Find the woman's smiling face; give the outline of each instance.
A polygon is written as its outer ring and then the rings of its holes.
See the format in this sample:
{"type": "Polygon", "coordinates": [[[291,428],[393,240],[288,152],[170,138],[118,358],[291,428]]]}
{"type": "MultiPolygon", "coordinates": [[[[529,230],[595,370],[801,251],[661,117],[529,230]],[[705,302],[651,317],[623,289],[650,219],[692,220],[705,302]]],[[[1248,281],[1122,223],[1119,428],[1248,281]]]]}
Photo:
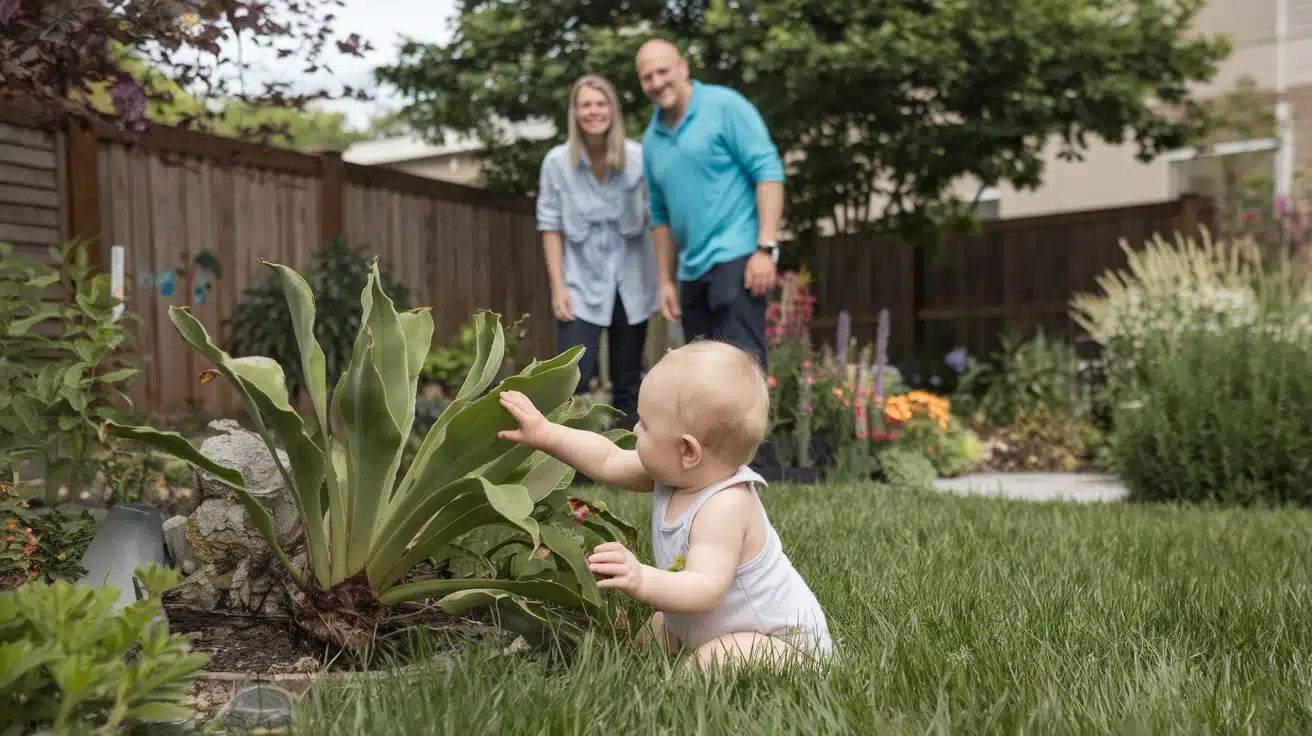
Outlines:
{"type": "Polygon", "coordinates": [[[578,89],[574,102],[574,113],[581,130],[586,134],[599,136],[604,135],[609,131],[612,119],[612,107],[604,92],[586,85],[578,89]]]}

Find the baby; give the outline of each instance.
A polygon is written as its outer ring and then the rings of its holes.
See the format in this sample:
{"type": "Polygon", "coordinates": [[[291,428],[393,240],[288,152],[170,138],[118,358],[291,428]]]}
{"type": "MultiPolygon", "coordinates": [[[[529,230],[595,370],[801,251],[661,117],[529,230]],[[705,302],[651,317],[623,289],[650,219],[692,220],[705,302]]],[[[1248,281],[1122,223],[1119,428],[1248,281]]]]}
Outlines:
{"type": "Polygon", "coordinates": [[[824,614],[811,590],[789,561],[756,493],[765,480],[746,467],[766,435],[769,409],[768,387],[756,361],[746,352],[721,342],[697,341],[666,354],[642,381],[638,401],[635,451],[623,450],[601,435],[550,423],[521,392],[503,392],[499,400],[520,426],[499,435],[546,452],[598,482],[653,495],[652,536],[656,567],[644,565],[622,543],[598,545],[588,560],[591,571],[604,577],[598,587],[615,589],[658,610],[638,639],[641,647],[654,643],[668,651],[694,651],[696,664],[708,669],[738,656],[773,662],[823,660],[832,648],[824,614]]]}

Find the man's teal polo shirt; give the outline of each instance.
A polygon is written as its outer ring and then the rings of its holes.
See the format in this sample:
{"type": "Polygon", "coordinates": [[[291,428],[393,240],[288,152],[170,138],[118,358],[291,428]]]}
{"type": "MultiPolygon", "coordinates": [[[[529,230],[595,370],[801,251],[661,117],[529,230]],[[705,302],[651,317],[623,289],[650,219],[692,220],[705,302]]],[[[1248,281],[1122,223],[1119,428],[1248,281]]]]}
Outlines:
{"type": "Polygon", "coordinates": [[[762,116],[752,103],[734,89],[693,81],[693,94],[683,119],[673,131],[664,122],[657,108],[643,138],[644,173],[649,193],[652,227],[670,225],[679,252],[678,279],[686,281],[698,279],[714,265],[751,254],[757,247],[758,223],[755,188],[762,181],[785,181],[782,163],[762,116]]]}

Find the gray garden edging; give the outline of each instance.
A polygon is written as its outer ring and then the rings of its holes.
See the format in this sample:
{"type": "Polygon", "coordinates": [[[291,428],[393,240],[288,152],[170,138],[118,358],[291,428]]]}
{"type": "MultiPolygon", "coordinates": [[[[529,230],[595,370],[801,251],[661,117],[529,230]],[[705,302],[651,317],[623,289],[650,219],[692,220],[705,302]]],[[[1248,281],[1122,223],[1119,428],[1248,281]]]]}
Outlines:
{"type": "Polygon", "coordinates": [[[1031,501],[1054,501],[1084,503],[1101,503],[1123,501],[1128,497],[1128,491],[1115,475],[1087,473],[1041,473],[977,473],[954,478],[940,478],[933,483],[936,491],[962,496],[972,496],[1031,501]]]}

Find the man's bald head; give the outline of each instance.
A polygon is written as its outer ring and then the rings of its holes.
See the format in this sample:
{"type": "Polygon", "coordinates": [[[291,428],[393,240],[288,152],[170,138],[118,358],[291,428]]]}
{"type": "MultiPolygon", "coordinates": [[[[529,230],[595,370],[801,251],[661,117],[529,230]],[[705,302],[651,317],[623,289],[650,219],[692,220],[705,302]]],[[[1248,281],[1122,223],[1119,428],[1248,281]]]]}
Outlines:
{"type": "Polygon", "coordinates": [[[636,56],[640,63],[645,58],[650,58],[662,56],[668,56],[675,59],[681,59],[681,54],[678,48],[672,43],[664,39],[657,38],[646,41],[639,49],[636,56]]]}
{"type": "Polygon", "coordinates": [[[691,97],[692,90],[688,65],[677,47],[672,43],[663,39],[651,39],[642,44],[636,55],[636,65],[641,85],[646,96],[666,113],[676,119],[681,116],[691,97]]]}

